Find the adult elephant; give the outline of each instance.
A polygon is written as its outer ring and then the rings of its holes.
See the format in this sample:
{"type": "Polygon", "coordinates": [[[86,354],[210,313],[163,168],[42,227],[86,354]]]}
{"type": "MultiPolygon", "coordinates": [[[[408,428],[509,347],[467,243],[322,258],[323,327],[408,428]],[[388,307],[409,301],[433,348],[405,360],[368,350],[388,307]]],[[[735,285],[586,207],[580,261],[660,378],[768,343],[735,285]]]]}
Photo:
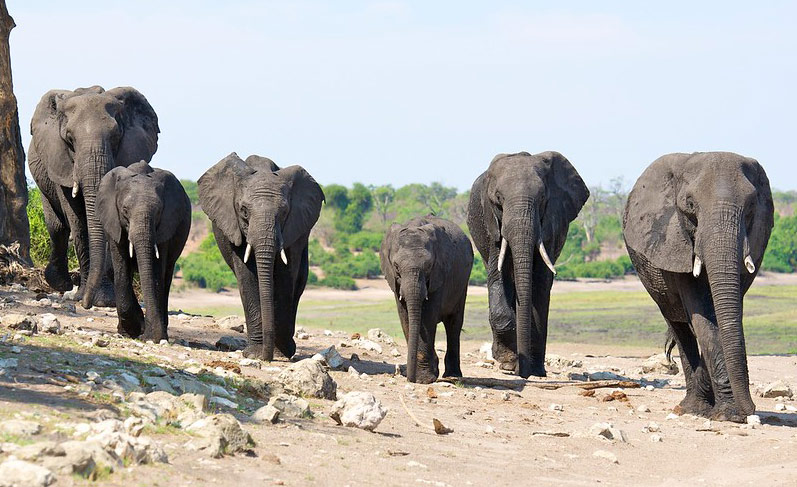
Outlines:
{"type": "Polygon", "coordinates": [[[168,337],[168,300],[175,264],[183,249],[191,227],[191,203],[182,185],[171,172],[150,167],[145,161],[126,167],[117,167],[108,172],[101,181],[97,199],[99,217],[108,237],[111,259],[113,266],[118,319],[118,331],[123,335],[157,342],[168,337]],[[133,273],[137,268],[146,310],[146,319],[133,290],[133,273]]]}
{"type": "Polygon", "coordinates": [[[45,221],[51,241],[51,252],[45,275],[48,284],[58,291],[65,291],[72,288],[67,261],[68,240],[71,232],[80,266],[81,282],[77,297],[87,309],[93,305],[112,306],[114,302],[112,285],[105,275],[106,239],[96,211],[97,190],[102,177],[115,166],[126,166],[142,160],[149,161],[156,151],[159,130],[157,116],[145,97],[132,87],[119,87],[106,91],[98,85],[90,88],[80,88],[73,91],[53,90],[45,94],[35,109],[31,124],[32,139],[28,155],[30,170],[36,183],[42,192],[45,221]]]}
{"type": "Polygon", "coordinates": [[[623,233],[630,257],[642,282],[660,309],[679,349],[687,386],[687,395],[676,410],[725,420],[742,421],[756,410],[749,391],[745,343],[742,322],[742,298],[752,283],[762,260],[773,224],[774,212],[769,182],[764,170],[756,160],[728,152],[688,153],[667,154],[653,162],[639,178],[629,196],[623,219],[623,233]]]}
{"type": "Polygon", "coordinates": [[[470,241],[462,230],[451,221],[431,216],[415,218],[403,225],[393,224],[383,239],[380,251],[381,269],[395,297],[398,312],[403,330],[408,343],[407,378],[409,382],[430,383],[435,381],[439,376],[438,360],[435,349],[435,337],[437,324],[442,321],[446,331],[447,345],[444,376],[461,376],[459,346],[469,279],[473,263],[473,251],[470,241]]]}
{"type": "Polygon", "coordinates": [[[534,155],[521,151],[516,154],[499,154],[492,161],[489,167],[473,184],[469,204],[468,225],[475,244],[483,259],[488,275],[489,319],[493,334],[493,355],[504,370],[513,370],[522,377],[547,375],[544,366],[550,293],[555,273],[554,264],[566,240],[569,224],[577,215],[589,196],[589,191],[575,169],[566,158],[557,152],[546,152],[534,155]]]}
{"type": "Polygon", "coordinates": [[[280,169],[274,162],[266,158],[253,155],[243,161],[233,152],[207,171],[198,181],[199,197],[203,209],[210,218],[218,246],[225,260],[236,275],[247,324],[248,345],[243,355],[269,361],[273,359],[275,345],[288,359],[294,355],[296,347],[293,337],[298,303],[308,277],[308,241],[310,232],[319,217],[324,195],[321,188],[307,171],[298,165],[280,169]]]}

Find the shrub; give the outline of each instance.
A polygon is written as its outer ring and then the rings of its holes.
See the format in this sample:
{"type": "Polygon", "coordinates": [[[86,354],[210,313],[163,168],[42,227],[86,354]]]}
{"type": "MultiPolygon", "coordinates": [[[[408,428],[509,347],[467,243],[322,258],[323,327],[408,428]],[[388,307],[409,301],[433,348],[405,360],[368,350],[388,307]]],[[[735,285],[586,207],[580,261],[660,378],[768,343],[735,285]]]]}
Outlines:
{"type": "Polygon", "coordinates": [[[343,275],[329,275],[319,282],[322,286],[332,287],[333,288],[347,290],[356,290],[357,288],[355,281],[351,278],[347,276],[343,275]]]}
{"type": "Polygon", "coordinates": [[[474,259],[469,281],[469,284],[474,285],[485,285],[487,282],[487,272],[481,256],[478,252],[474,252],[474,259]]]}
{"type": "Polygon", "coordinates": [[[198,250],[179,259],[177,268],[182,271],[183,277],[186,281],[191,282],[202,288],[210,289],[217,292],[223,288],[234,286],[238,283],[234,274],[224,260],[216,244],[215,235],[211,232],[202,242],[198,250]]]}
{"type": "Polygon", "coordinates": [[[347,240],[350,248],[356,251],[370,250],[376,252],[380,250],[384,234],[379,232],[360,231],[349,236],[347,240]]]}
{"type": "MultiPolygon", "coordinates": [[[[48,263],[51,250],[51,242],[45,223],[42,202],[42,196],[39,188],[29,188],[29,198],[27,208],[27,215],[29,220],[30,232],[30,256],[35,266],[44,266],[48,263]]],[[[70,244],[67,252],[68,266],[71,270],[79,267],[79,263],[75,253],[74,247],[70,244]]]]}
{"type": "Polygon", "coordinates": [[[764,257],[762,264],[761,269],[778,272],[793,272],[797,271],[797,214],[787,217],[783,217],[776,215],[775,222],[764,257]]]}

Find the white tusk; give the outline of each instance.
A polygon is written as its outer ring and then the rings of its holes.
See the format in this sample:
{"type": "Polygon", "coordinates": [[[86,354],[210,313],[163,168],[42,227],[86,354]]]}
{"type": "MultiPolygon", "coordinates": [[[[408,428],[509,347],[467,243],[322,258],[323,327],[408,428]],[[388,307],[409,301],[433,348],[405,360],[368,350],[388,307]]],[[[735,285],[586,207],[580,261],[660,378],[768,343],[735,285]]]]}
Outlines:
{"type": "Polygon", "coordinates": [[[243,261],[244,263],[248,263],[247,262],[251,253],[252,248],[251,244],[247,243],[247,246],[245,250],[243,261]]]}
{"type": "Polygon", "coordinates": [[[755,272],[756,268],[754,263],[750,255],[747,255],[744,260],[744,263],[747,270],[751,274],[755,272]]]}
{"type": "Polygon", "coordinates": [[[692,273],[695,278],[699,277],[702,267],[702,262],[700,258],[696,255],[694,261],[693,269],[692,273]]]}
{"type": "Polygon", "coordinates": [[[71,193],[73,198],[76,198],[78,193],[79,189],[77,181],[75,181],[72,188],[72,193],[71,193]]]}
{"type": "Polygon", "coordinates": [[[134,252],[134,250],[132,242],[129,242],[129,254],[130,258],[133,258],[134,252]]]}
{"type": "Polygon", "coordinates": [[[285,248],[281,249],[280,255],[281,259],[285,265],[288,265],[288,261],[287,256],[284,249],[285,248]]]}
{"type": "Polygon", "coordinates": [[[540,239],[538,248],[541,256],[543,260],[546,265],[555,276],[557,273],[555,269],[554,265],[551,261],[544,246],[542,239],[540,239]]]}
{"type": "Polygon", "coordinates": [[[504,261],[507,248],[508,244],[507,240],[504,238],[502,238],[501,245],[498,258],[498,267],[499,273],[502,269],[502,266],[504,261]]]}
{"type": "Polygon", "coordinates": [[[154,246],[154,250],[156,259],[159,259],[159,253],[158,248],[156,243],[154,246]]]}

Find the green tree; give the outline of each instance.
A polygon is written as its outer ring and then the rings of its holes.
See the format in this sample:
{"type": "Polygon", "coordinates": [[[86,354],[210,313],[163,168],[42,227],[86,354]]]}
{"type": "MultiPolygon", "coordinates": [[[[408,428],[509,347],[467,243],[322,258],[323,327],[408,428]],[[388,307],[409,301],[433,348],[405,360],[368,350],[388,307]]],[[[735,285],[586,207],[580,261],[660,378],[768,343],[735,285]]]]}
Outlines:
{"type": "Polygon", "coordinates": [[[779,272],[793,272],[797,271],[797,215],[793,215],[789,217],[784,217],[776,214],[774,226],[769,241],[768,246],[762,264],[762,269],[779,272]]]}
{"type": "MultiPolygon", "coordinates": [[[[42,202],[42,195],[38,188],[32,187],[28,189],[29,197],[27,207],[27,214],[29,222],[30,234],[30,256],[35,266],[39,267],[44,266],[48,263],[51,250],[51,242],[45,223],[42,202]]],[[[68,265],[70,269],[78,268],[79,264],[73,246],[70,245],[67,253],[68,261],[68,265]]]]}

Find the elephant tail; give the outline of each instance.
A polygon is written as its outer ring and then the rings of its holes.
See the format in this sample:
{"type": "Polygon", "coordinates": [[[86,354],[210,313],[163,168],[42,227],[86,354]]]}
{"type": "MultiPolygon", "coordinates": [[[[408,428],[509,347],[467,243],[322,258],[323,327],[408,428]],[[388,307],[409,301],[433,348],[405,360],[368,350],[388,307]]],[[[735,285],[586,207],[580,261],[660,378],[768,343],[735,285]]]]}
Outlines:
{"type": "Polygon", "coordinates": [[[666,357],[669,362],[672,362],[672,350],[676,347],[676,342],[675,335],[672,329],[668,327],[668,331],[665,340],[665,349],[666,357]]]}

